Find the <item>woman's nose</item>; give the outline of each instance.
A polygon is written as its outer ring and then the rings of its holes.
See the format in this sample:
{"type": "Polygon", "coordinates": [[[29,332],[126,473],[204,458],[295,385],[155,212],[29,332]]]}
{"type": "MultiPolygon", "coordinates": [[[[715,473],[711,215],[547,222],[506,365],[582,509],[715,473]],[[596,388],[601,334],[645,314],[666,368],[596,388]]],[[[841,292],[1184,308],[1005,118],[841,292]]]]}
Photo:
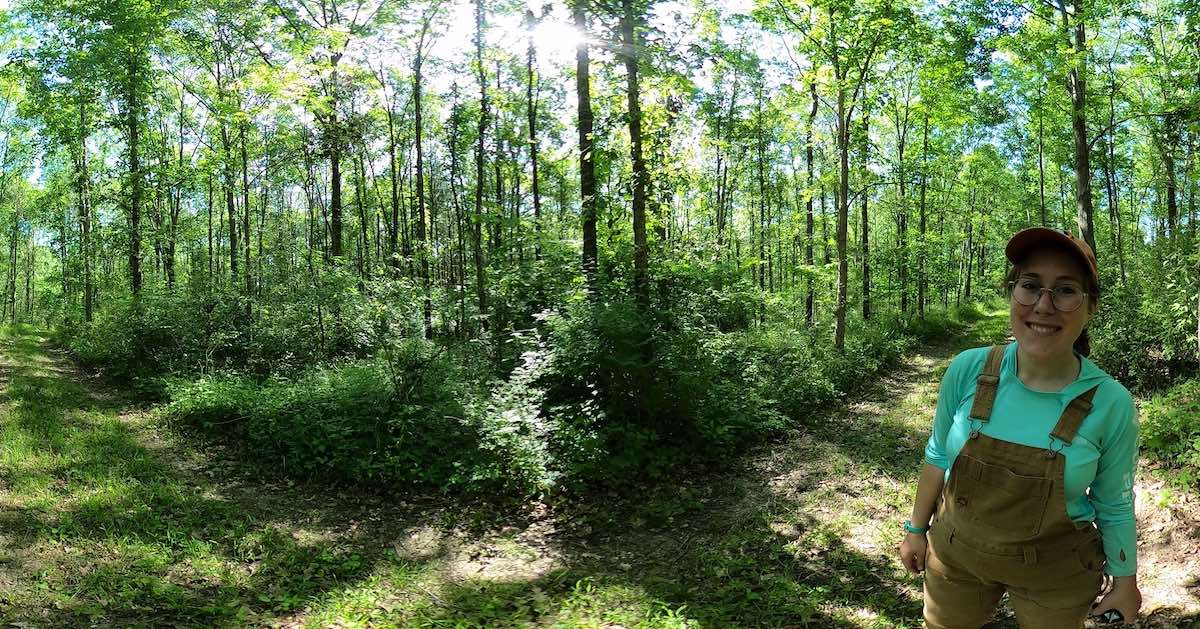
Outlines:
{"type": "Polygon", "coordinates": [[[1056,310],[1052,297],[1053,294],[1051,290],[1046,289],[1042,289],[1040,293],[1037,301],[1034,306],[1035,311],[1052,311],[1056,310]]]}

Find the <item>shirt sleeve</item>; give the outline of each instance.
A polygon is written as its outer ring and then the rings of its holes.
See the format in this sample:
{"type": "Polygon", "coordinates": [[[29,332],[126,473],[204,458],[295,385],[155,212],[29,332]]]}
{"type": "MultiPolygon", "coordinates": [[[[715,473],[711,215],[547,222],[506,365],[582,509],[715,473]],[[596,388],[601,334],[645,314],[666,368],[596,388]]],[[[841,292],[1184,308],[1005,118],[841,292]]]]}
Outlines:
{"type": "Polygon", "coordinates": [[[1107,562],[1105,571],[1112,576],[1128,576],[1136,573],[1136,522],[1134,508],[1134,477],[1137,458],[1138,421],[1136,409],[1127,391],[1122,390],[1122,400],[1113,409],[1115,424],[1108,441],[1101,448],[1096,477],[1089,488],[1089,499],[1096,512],[1096,523],[1100,530],[1107,562]]]}
{"type": "Polygon", "coordinates": [[[943,377],[941,382],[932,430],[925,449],[925,462],[944,470],[948,469],[950,462],[945,446],[947,436],[952,425],[955,411],[961,398],[960,374],[962,370],[963,354],[959,354],[952,360],[943,377]]]}

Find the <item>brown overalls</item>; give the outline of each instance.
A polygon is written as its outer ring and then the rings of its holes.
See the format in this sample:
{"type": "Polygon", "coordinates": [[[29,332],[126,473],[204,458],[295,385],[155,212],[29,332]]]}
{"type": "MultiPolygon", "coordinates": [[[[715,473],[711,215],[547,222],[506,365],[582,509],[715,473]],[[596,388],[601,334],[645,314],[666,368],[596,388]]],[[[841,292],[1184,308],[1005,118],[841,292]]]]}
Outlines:
{"type": "Polygon", "coordinates": [[[1104,557],[1099,531],[1093,523],[1076,524],[1067,516],[1064,489],[1065,458],[1060,450],[1074,439],[1077,429],[1091,409],[1096,387],[1072,400],[1049,435],[1046,449],[997,440],[979,432],[980,425],[989,420],[998,386],[1004,346],[994,346],[979,377],[970,417],[973,425],[968,440],[954,462],[930,530],[924,582],[924,619],[930,629],[976,629],[990,619],[1005,590],[1021,627],[1055,629],[1081,627],[1091,605],[1101,588],[1104,557]]]}

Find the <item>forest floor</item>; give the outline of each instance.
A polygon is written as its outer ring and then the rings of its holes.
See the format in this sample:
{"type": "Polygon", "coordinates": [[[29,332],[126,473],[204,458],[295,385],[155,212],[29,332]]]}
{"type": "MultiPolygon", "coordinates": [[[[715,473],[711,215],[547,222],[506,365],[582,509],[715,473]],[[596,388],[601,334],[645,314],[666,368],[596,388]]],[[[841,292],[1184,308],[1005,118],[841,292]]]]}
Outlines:
{"type": "MultiPolygon", "coordinates": [[[[20,627],[105,626],[703,627],[919,627],[920,579],[906,575],[893,556],[910,503],[941,375],[954,352],[1002,338],[1005,318],[997,313],[979,322],[967,333],[922,349],[843,406],[804,420],[791,433],[731,462],[721,471],[686,470],[634,493],[593,495],[563,504],[495,505],[434,496],[392,496],[264,477],[236,451],[179,432],[112,386],[81,372],[33,330],[10,330],[0,341],[0,625],[20,627]]],[[[1167,484],[1154,470],[1144,470],[1137,480],[1144,627],[1200,626],[1200,495],[1167,484]]],[[[1011,616],[1002,611],[991,627],[1014,627],[1011,616]]]]}

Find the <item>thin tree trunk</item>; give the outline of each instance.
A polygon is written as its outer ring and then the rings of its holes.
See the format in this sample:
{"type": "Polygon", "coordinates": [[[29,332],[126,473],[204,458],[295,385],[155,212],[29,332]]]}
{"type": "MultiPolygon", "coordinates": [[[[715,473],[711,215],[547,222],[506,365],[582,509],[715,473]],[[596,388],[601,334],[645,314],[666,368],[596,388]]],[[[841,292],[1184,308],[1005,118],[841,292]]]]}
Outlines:
{"type": "Polygon", "coordinates": [[[423,105],[421,100],[422,88],[422,70],[425,34],[424,28],[419,39],[413,67],[413,86],[416,165],[416,190],[418,213],[416,229],[417,249],[423,293],[422,306],[424,336],[432,339],[432,309],[429,259],[431,250],[426,240],[426,208],[423,135],[423,105]]]}
{"type": "Polygon", "coordinates": [[[1044,151],[1044,128],[1041,93],[1039,94],[1038,109],[1038,164],[1039,186],[1040,218],[1042,226],[1049,226],[1045,195],[1044,151]]]}
{"type": "Polygon", "coordinates": [[[929,114],[926,108],[923,119],[922,162],[920,179],[919,224],[920,239],[918,249],[918,316],[923,319],[925,314],[927,288],[928,282],[925,269],[927,224],[926,225],[927,210],[928,148],[929,114]]]}
{"type": "Polygon", "coordinates": [[[131,56],[127,64],[127,84],[125,121],[128,144],[128,168],[130,180],[129,219],[129,272],[132,292],[135,297],[139,296],[142,286],[140,217],[141,213],[142,177],[139,150],[140,110],[141,106],[138,83],[141,75],[135,57],[131,56]]]}
{"type": "MultiPolygon", "coordinates": [[[[1074,42],[1074,63],[1068,74],[1068,86],[1072,107],[1072,132],[1074,147],[1074,163],[1076,179],[1077,226],[1081,237],[1099,257],[1095,242],[1089,147],[1086,119],[1086,85],[1087,57],[1085,24],[1083,16],[1086,12],[1083,0],[1076,0],[1075,5],[1074,42]]],[[[1058,0],[1064,28],[1069,28],[1068,16],[1063,0],[1058,0]]]]}
{"type": "MultiPolygon", "coordinates": [[[[587,39],[581,37],[576,46],[576,60],[578,128],[580,159],[580,182],[582,218],[582,266],[590,294],[595,295],[598,250],[597,243],[597,214],[594,157],[593,115],[590,100],[590,65],[587,39]]],[[[581,33],[586,33],[588,28],[585,10],[586,0],[575,0],[573,15],[575,28],[581,33]]]]}
{"type": "MultiPolygon", "coordinates": [[[[539,167],[539,150],[537,134],[537,103],[535,99],[536,67],[536,51],[532,34],[529,39],[527,51],[527,83],[526,94],[531,171],[531,189],[533,200],[535,240],[534,245],[535,259],[540,262],[542,258],[542,216],[538,167],[539,167]]],[[[534,17],[532,11],[527,11],[527,19],[532,26],[534,22],[534,17]]]]}
{"type": "Polygon", "coordinates": [[[808,269],[806,276],[806,295],[805,320],[807,325],[811,326],[814,321],[814,299],[813,276],[814,256],[813,247],[814,225],[814,209],[813,196],[815,192],[814,185],[814,166],[813,125],[818,109],[819,101],[814,78],[809,84],[809,89],[811,97],[811,106],[805,128],[806,178],[806,232],[805,263],[808,269]]]}
{"type": "Polygon", "coordinates": [[[81,96],[78,103],[79,111],[79,140],[76,175],[77,202],[80,226],[83,274],[83,306],[85,323],[90,323],[94,316],[91,230],[90,181],[87,156],[88,123],[86,117],[86,104],[81,96]]]}
{"type": "MultiPolygon", "coordinates": [[[[245,134],[247,123],[243,122],[239,125],[239,135],[242,178],[242,229],[244,276],[244,292],[249,297],[253,291],[253,277],[250,260],[251,252],[251,241],[250,218],[251,214],[250,193],[248,174],[248,155],[245,134]]],[[[247,299],[246,309],[249,310],[252,300],[247,299]]]]}
{"type": "Polygon", "coordinates": [[[864,106],[862,120],[861,151],[863,179],[863,194],[861,210],[861,238],[862,260],[862,312],[864,320],[870,319],[872,314],[871,305],[871,276],[870,255],[869,222],[867,180],[869,176],[869,112],[864,106]]]}
{"type": "Polygon", "coordinates": [[[475,62],[480,90],[480,113],[477,132],[475,198],[475,214],[473,218],[473,251],[476,291],[481,324],[486,331],[488,310],[486,282],[482,246],[482,227],[485,219],[483,205],[485,144],[488,121],[488,104],[486,74],[483,60],[484,38],[484,21],[483,0],[476,0],[475,5],[476,37],[475,35],[476,55],[475,62]]]}
{"type": "Polygon", "coordinates": [[[642,151],[641,114],[639,96],[638,52],[640,40],[637,36],[632,0],[622,0],[623,13],[621,23],[627,83],[628,120],[631,144],[633,188],[632,211],[634,247],[634,289],[641,307],[648,307],[649,301],[648,270],[648,247],[646,235],[645,192],[647,175],[642,151]]]}

